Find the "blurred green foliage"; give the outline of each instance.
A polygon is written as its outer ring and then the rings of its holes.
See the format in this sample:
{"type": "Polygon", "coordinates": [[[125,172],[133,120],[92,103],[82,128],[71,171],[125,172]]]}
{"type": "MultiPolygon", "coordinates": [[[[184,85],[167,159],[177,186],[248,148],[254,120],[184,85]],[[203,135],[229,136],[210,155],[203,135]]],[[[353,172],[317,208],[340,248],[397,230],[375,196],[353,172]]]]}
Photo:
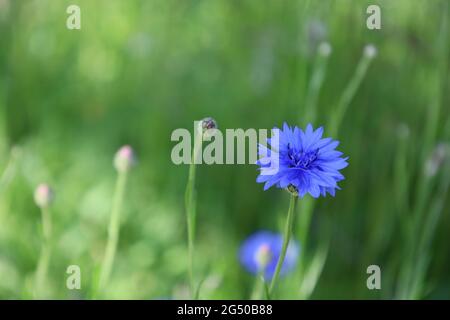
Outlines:
{"type": "MultiPolygon", "coordinates": [[[[100,0],[52,1],[46,0],[0,1],[0,298],[33,298],[33,281],[42,241],[40,213],[33,201],[34,187],[46,180],[55,189],[55,202],[51,209],[55,240],[47,286],[48,298],[89,298],[93,278],[103,256],[116,174],[112,164],[113,155],[122,144],[132,144],[140,161],[131,173],[125,198],[119,246],[107,298],[184,298],[187,290],[187,265],[186,230],[183,199],[189,167],[172,165],[170,133],[181,126],[192,131],[193,121],[210,115],[224,128],[271,128],[286,121],[292,125],[305,125],[304,107],[318,43],[328,41],[332,48],[323,85],[318,98],[315,126],[327,124],[367,44],[373,43],[378,51],[343,119],[337,138],[341,141],[340,149],[351,158],[338,196],[316,200],[309,235],[308,252],[316,251],[326,230],[331,230],[331,241],[323,272],[312,298],[450,298],[449,210],[448,181],[444,162],[433,177],[424,176],[424,165],[438,142],[450,142],[449,39],[449,6],[446,0],[375,0],[269,1],[245,0],[186,1],[166,0],[138,1],[100,0]],[[382,7],[382,29],[373,31],[366,29],[367,5],[376,3],[382,7]],[[366,289],[366,268],[373,263],[382,269],[382,291],[366,289]],[[66,268],[73,264],[81,266],[82,290],[66,290],[66,268]],[[66,7],[77,3],[81,9],[81,30],[66,29],[66,7]],[[428,217],[439,217],[438,223],[428,223],[428,217]],[[430,226],[429,236],[423,237],[425,226],[430,226]],[[407,271],[419,264],[420,270],[407,271]]],[[[240,267],[236,254],[242,239],[258,229],[281,230],[289,199],[282,190],[262,191],[262,186],[255,183],[257,173],[255,165],[203,165],[197,169],[198,210],[195,261],[197,277],[205,279],[200,298],[248,298],[254,279],[240,267]]],[[[284,278],[278,291],[278,298],[298,298],[298,282],[284,278]]]]}

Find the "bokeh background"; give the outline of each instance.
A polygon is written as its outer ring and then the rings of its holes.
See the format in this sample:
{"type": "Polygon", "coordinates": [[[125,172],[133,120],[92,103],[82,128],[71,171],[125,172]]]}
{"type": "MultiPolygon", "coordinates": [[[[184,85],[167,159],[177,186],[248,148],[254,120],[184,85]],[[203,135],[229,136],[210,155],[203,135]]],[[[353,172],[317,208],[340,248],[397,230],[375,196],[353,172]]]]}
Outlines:
{"type": "MultiPolygon", "coordinates": [[[[335,198],[301,199],[294,234],[303,242],[299,269],[282,279],[275,298],[355,299],[450,298],[450,217],[448,189],[449,181],[450,101],[449,72],[450,10],[448,0],[361,1],[357,0],[284,1],[73,0],[0,0],[0,299],[32,299],[35,273],[42,240],[40,212],[33,200],[34,188],[41,182],[48,182],[56,192],[51,210],[55,239],[46,286],[46,298],[88,299],[105,247],[113,192],[117,175],[112,164],[114,154],[123,143],[133,145],[139,160],[127,184],[119,246],[108,291],[102,298],[127,299],[186,298],[188,293],[186,233],[184,199],[188,167],[171,163],[171,132],[178,127],[193,130],[193,121],[210,115],[216,119],[220,128],[270,128],[283,122],[303,126],[310,120],[341,141],[340,149],[350,157],[350,166],[343,171],[346,178],[335,198]],[[382,11],[382,30],[367,30],[367,5],[378,4],[382,11]],[[66,289],[66,267],[74,264],[82,268],[81,290],[66,289]],[[381,266],[382,290],[368,290],[366,268],[373,264],[381,266]],[[81,7],[81,30],[66,29],[67,7],[72,3],[81,7]],[[371,43],[378,53],[372,59],[363,53],[371,43]],[[330,56],[319,50],[321,42],[331,45],[330,56]]],[[[204,280],[200,297],[214,299],[249,298],[255,279],[240,266],[236,253],[244,238],[258,230],[281,230],[290,198],[282,189],[265,191],[255,182],[257,171],[254,165],[201,165],[197,171],[198,206],[195,263],[197,281],[204,280]]]]}

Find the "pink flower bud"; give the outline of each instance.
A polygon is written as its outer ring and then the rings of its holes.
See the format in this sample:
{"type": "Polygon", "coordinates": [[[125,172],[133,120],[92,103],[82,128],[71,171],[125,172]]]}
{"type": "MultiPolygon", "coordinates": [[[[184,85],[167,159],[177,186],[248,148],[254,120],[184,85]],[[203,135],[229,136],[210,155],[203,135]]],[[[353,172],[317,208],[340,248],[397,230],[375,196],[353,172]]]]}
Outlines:
{"type": "Polygon", "coordinates": [[[120,148],[117,152],[114,159],[114,165],[117,171],[120,172],[125,172],[129,170],[129,169],[136,164],[135,154],[131,146],[127,145],[125,145],[120,148]]]}
{"type": "Polygon", "coordinates": [[[262,244],[258,249],[256,253],[256,258],[259,268],[263,269],[264,270],[272,258],[272,255],[270,246],[266,244],[262,244]]]}
{"type": "Polygon", "coordinates": [[[42,182],[36,189],[34,194],[34,198],[35,202],[38,207],[43,208],[47,207],[52,203],[54,196],[52,189],[46,184],[42,182]]]}

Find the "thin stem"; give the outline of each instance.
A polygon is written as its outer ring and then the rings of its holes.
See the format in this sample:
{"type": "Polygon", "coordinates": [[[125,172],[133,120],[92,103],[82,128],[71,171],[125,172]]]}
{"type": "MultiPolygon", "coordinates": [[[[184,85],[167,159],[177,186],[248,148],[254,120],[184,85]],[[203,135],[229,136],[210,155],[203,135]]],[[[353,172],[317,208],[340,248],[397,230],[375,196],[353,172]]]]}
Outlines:
{"type": "Polygon", "coordinates": [[[441,110],[444,104],[443,98],[444,94],[447,90],[446,86],[447,82],[446,80],[448,72],[447,72],[449,63],[448,60],[448,56],[450,49],[448,42],[449,36],[449,5],[447,1],[442,7],[442,16],[439,33],[436,44],[437,50],[436,69],[437,71],[430,87],[432,91],[430,91],[430,102],[427,108],[427,112],[422,145],[421,150],[421,160],[424,161],[433,147],[438,133],[441,110]]]}
{"type": "Polygon", "coordinates": [[[194,242],[195,232],[196,210],[196,203],[195,199],[196,195],[195,186],[196,166],[197,158],[200,148],[201,150],[202,133],[197,131],[196,138],[195,136],[194,146],[191,159],[192,161],[189,168],[189,172],[188,181],[185,194],[185,204],[187,225],[188,243],[188,264],[189,282],[191,297],[196,299],[199,291],[195,289],[194,270],[194,242]]]}
{"type": "MultiPolygon", "coordinates": [[[[426,225],[428,218],[431,214],[427,209],[427,205],[435,203],[430,200],[436,179],[433,179],[422,174],[417,184],[415,209],[413,215],[412,223],[408,230],[409,239],[403,266],[401,270],[399,298],[411,298],[417,296],[418,290],[414,283],[417,282],[417,275],[415,269],[422,267],[418,262],[422,254],[420,244],[417,240],[417,236],[426,225]]],[[[442,17],[437,45],[438,50],[437,69],[438,70],[434,78],[433,91],[430,96],[430,105],[427,109],[426,121],[423,140],[421,150],[420,163],[425,162],[427,157],[431,151],[439,128],[438,123],[443,102],[442,97],[445,86],[446,71],[448,67],[448,59],[447,58],[450,48],[447,41],[449,20],[448,15],[448,5],[447,2],[442,12],[442,17]]]]}
{"type": "Polygon", "coordinates": [[[432,256],[424,253],[430,252],[430,246],[435,234],[435,231],[441,216],[445,204],[446,196],[448,193],[450,182],[450,162],[445,164],[445,172],[443,173],[438,193],[431,206],[429,213],[425,219],[422,230],[421,235],[419,235],[417,254],[411,281],[410,291],[408,293],[410,299],[419,299],[421,296],[423,288],[422,287],[428,268],[432,256]]]}
{"type": "Polygon", "coordinates": [[[50,212],[47,206],[41,208],[43,241],[40,255],[37,268],[36,275],[36,289],[35,294],[38,298],[42,298],[44,295],[44,288],[46,281],[50,259],[51,253],[51,240],[52,228],[50,212]]]}
{"type": "Polygon", "coordinates": [[[329,55],[318,52],[315,59],[313,68],[313,72],[307,91],[307,95],[305,101],[305,113],[300,115],[300,119],[305,119],[307,122],[314,123],[316,119],[317,115],[317,102],[320,91],[325,78],[327,66],[328,59],[329,55]]]}
{"type": "Polygon", "coordinates": [[[261,297],[265,282],[266,281],[264,277],[265,272],[267,265],[265,265],[261,267],[256,276],[255,281],[252,292],[250,296],[251,301],[252,300],[257,300],[261,299],[261,297]]]}
{"type": "Polygon", "coordinates": [[[261,277],[263,273],[259,272],[256,277],[252,292],[250,296],[250,300],[259,300],[261,296],[262,286],[263,285],[261,277]]]}
{"type": "Polygon", "coordinates": [[[19,147],[14,146],[11,150],[8,162],[3,172],[0,176],[0,192],[3,192],[5,190],[12,180],[14,176],[16,164],[20,153],[20,151],[19,147]]]}
{"type": "Polygon", "coordinates": [[[330,132],[331,136],[336,136],[339,130],[340,125],[349,105],[353,99],[360,85],[366,74],[368,68],[373,58],[365,54],[363,54],[357,66],[354,74],[350,80],[347,86],[344,90],[339,100],[336,108],[331,116],[330,123],[330,132]]]}
{"type": "Polygon", "coordinates": [[[191,296],[193,296],[195,291],[193,271],[193,254],[194,250],[195,216],[196,214],[194,206],[194,197],[195,173],[195,169],[196,165],[191,162],[189,172],[188,184],[186,192],[186,216],[187,222],[188,244],[188,264],[189,280],[191,296]]]}
{"type": "Polygon", "coordinates": [[[99,287],[100,291],[104,290],[109,280],[111,273],[115,256],[116,251],[119,238],[120,222],[120,215],[125,189],[127,177],[127,172],[126,170],[119,173],[116,184],[110,221],[108,232],[108,239],[107,243],[106,250],[100,274],[99,287]]]}
{"type": "Polygon", "coordinates": [[[291,196],[287,219],[286,221],[284,233],[283,238],[283,243],[282,248],[276,267],[271,283],[269,290],[270,296],[272,296],[274,288],[278,279],[285,257],[287,250],[290,238],[292,232],[292,228],[295,215],[295,207],[297,200],[298,196],[292,194],[291,196]]]}

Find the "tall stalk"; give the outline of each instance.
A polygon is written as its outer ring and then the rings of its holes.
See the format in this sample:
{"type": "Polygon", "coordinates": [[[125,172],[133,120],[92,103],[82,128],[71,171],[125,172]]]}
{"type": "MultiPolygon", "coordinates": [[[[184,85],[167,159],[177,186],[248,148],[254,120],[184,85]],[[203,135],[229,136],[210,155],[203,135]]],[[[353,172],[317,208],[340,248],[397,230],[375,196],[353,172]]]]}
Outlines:
{"type": "Polygon", "coordinates": [[[324,42],[319,45],[317,54],[314,61],[313,72],[309,84],[306,97],[304,111],[300,116],[300,120],[306,122],[305,125],[308,123],[314,123],[317,117],[317,103],[320,92],[325,78],[329,56],[331,52],[331,46],[326,42],[324,42]]]}
{"type": "Polygon", "coordinates": [[[113,199],[109,224],[107,243],[100,271],[98,287],[94,289],[94,296],[99,293],[102,293],[106,288],[111,275],[119,239],[119,234],[121,222],[120,213],[121,215],[122,205],[126,188],[127,179],[130,169],[135,163],[135,156],[134,151],[128,144],[119,149],[114,158],[114,165],[118,173],[113,199]]]}
{"type": "Polygon", "coordinates": [[[50,211],[48,207],[41,207],[42,228],[43,240],[40,256],[38,262],[36,274],[36,296],[39,298],[45,298],[45,287],[47,280],[48,269],[50,261],[51,253],[51,247],[52,227],[51,220],[50,211]]]}
{"type": "Polygon", "coordinates": [[[197,126],[194,140],[194,144],[189,171],[188,180],[185,193],[185,205],[187,226],[188,244],[188,263],[189,283],[191,298],[196,299],[198,296],[198,291],[195,286],[194,271],[194,243],[195,233],[196,211],[196,192],[195,188],[196,166],[199,151],[200,151],[202,143],[202,133],[197,126]]]}
{"type": "MultiPolygon", "coordinates": [[[[415,298],[419,296],[417,285],[417,262],[423,253],[420,251],[423,246],[420,242],[418,235],[427,227],[428,221],[433,218],[427,217],[427,206],[431,203],[432,191],[438,180],[432,175],[421,173],[416,184],[415,196],[416,202],[415,201],[412,217],[407,223],[407,240],[405,244],[403,261],[397,286],[397,297],[402,299],[415,298]]],[[[426,119],[419,164],[419,169],[421,169],[436,142],[436,138],[438,131],[438,125],[442,103],[442,97],[445,87],[446,70],[448,69],[448,60],[447,58],[450,48],[447,40],[449,35],[448,24],[449,26],[448,2],[443,5],[441,24],[436,46],[438,51],[437,68],[433,90],[430,94],[430,104],[427,110],[426,119]]],[[[440,211],[437,209],[432,209],[436,212],[440,211]]],[[[434,216],[439,215],[434,212],[434,216]]]]}
{"type": "Polygon", "coordinates": [[[345,88],[341,96],[335,109],[331,115],[330,122],[330,132],[331,136],[337,136],[338,131],[343,118],[360,85],[366,74],[371,62],[376,54],[376,48],[372,45],[367,45],[364,49],[364,53],[359,61],[357,66],[355,72],[345,88]]]}
{"type": "Polygon", "coordinates": [[[46,184],[40,184],[36,189],[34,195],[35,203],[40,209],[41,214],[42,236],[43,237],[41,250],[37,266],[35,278],[35,287],[34,294],[36,298],[45,298],[46,291],[45,286],[47,282],[47,277],[51,254],[52,238],[52,228],[51,215],[49,207],[53,200],[53,193],[50,187],[46,184]]]}
{"type": "Polygon", "coordinates": [[[283,242],[281,251],[276,267],[269,289],[270,296],[272,296],[273,292],[281,270],[286,254],[292,232],[293,225],[295,214],[295,207],[298,197],[299,196],[295,194],[291,194],[290,202],[287,217],[283,234],[283,242]]]}
{"type": "Polygon", "coordinates": [[[120,214],[122,206],[124,196],[127,177],[128,171],[119,172],[117,179],[116,184],[114,195],[110,221],[108,231],[108,237],[107,244],[104,257],[102,264],[100,275],[99,286],[99,290],[102,291],[104,290],[109,280],[111,274],[116,252],[119,238],[120,222],[120,214]]]}

